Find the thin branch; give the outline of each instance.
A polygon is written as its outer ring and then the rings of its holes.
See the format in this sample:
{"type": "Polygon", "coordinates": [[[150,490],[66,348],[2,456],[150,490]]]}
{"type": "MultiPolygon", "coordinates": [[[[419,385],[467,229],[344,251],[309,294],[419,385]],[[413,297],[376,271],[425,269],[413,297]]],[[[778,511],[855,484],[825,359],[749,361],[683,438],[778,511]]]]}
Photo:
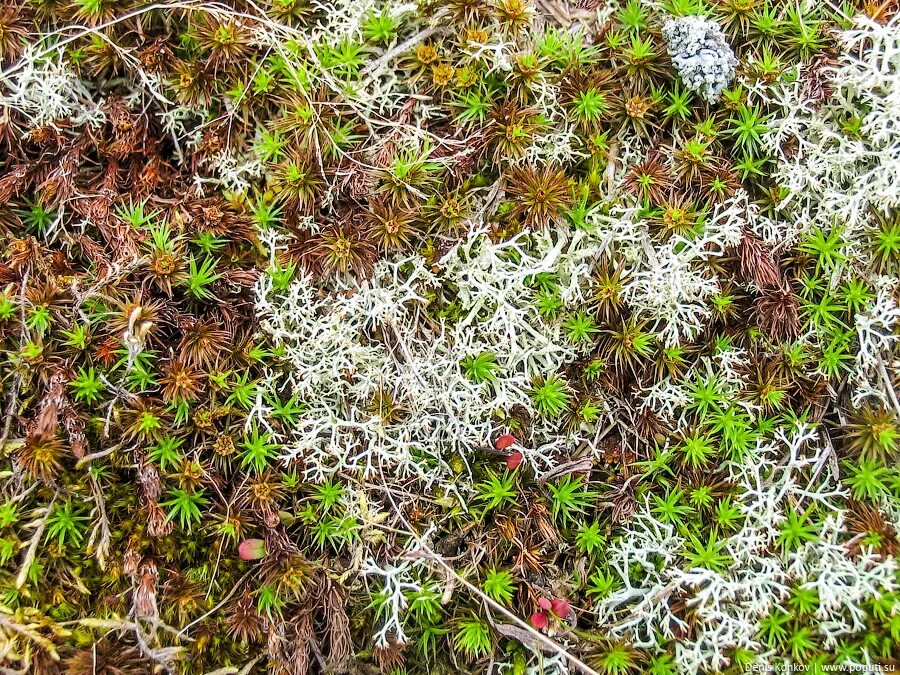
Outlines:
{"type": "MultiPolygon", "coordinates": [[[[435,33],[440,29],[440,25],[436,24],[424,29],[386,52],[381,56],[366,67],[361,73],[363,77],[369,78],[382,67],[399,55],[408,50],[415,45],[423,41],[435,33]]],[[[435,20],[440,20],[440,14],[435,17],[435,20]]],[[[364,82],[368,83],[368,79],[364,82]]]]}
{"type": "MultiPolygon", "coordinates": [[[[18,402],[18,397],[22,380],[22,376],[20,372],[16,370],[13,383],[8,400],[8,405],[2,435],[0,435],[0,450],[4,447],[11,431],[14,418],[18,402]]],[[[27,270],[23,275],[19,296],[21,331],[20,341],[24,343],[26,327],[25,306],[25,292],[29,274],[27,270]]]]}
{"type": "Polygon", "coordinates": [[[47,522],[57,499],[59,492],[57,491],[47,506],[43,515],[37,523],[35,532],[32,536],[18,575],[16,579],[16,589],[21,588],[26,582],[30,568],[36,557],[36,552],[45,528],[47,522]]]}
{"type": "Polygon", "coordinates": [[[78,460],[75,466],[76,469],[81,468],[85,465],[95,460],[112,454],[121,448],[123,444],[120,442],[104,450],[87,455],[78,460]]]}

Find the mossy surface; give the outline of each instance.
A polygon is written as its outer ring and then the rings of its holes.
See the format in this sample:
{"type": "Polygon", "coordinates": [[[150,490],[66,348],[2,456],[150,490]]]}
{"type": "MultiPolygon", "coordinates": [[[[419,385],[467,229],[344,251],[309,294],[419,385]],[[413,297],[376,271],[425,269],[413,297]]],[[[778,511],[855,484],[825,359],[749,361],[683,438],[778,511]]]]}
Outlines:
{"type": "Polygon", "coordinates": [[[750,668],[894,668],[900,658],[900,404],[897,397],[900,248],[900,18],[893,3],[793,3],[757,0],[584,2],[447,0],[409,3],[362,0],[147,4],[123,0],[33,0],[0,6],[0,660],[5,672],[62,674],[439,673],[738,673],[750,668]]]}

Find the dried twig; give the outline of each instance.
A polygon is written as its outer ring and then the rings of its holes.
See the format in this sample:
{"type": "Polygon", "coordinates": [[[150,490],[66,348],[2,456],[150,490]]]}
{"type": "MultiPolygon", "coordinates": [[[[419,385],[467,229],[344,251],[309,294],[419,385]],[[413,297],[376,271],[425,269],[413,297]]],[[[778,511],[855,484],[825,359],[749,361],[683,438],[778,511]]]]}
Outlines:
{"type": "Polygon", "coordinates": [[[388,63],[393,59],[429,37],[435,33],[441,28],[438,22],[441,15],[439,14],[435,16],[435,24],[427,27],[386,52],[380,57],[367,66],[362,72],[362,76],[367,78],[365,82],[382,67],[388,63]]]}
{"type": "Polygon", "coordinates": [[[52,512],[59,493],[57,491],[54,495],[45,509],[40,519],[35,523],[36,529],[31,539],[20,569],[16,579],[16,588],[21,588],[26,582],[30,568],[35,559],[37,550],[47,522],[52,512]]]}
{"type": "MultiPolygon", "coordinates": [[[[8,399],[7,410],[2,435],[0,435],[0,451],[4,447],[11,431],[13,422],[18,404],[18,397],[22,380],[22,376],[20,372],[16,370],[13,382],[8,399]]],[[[24,343],[25,339],[26,324],[25,307],[25,292],[28,280],[28,271],[24,272],[20,288],[19,299],[19,303],[21,327],[21,333],[20,342],[24,343]]]]}

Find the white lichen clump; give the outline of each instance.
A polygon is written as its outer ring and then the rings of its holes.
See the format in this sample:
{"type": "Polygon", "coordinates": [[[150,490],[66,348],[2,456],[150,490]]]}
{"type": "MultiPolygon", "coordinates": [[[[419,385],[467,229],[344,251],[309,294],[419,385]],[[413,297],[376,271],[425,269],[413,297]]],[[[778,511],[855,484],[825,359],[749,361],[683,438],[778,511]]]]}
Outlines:
{"type": "MultiPolygon", "coordinates": [[[[310,411],[285,440],[288,456],[305,458],[308,478],[315,479],[339,470],[360,470],[368,476],[378,467],[390,467],[399,474],[444,484],[453,474],[441,455],[455,455],[467,463],[477,449],[488,443],[496,426],[491,413],[517,404],[533,411],[529,390],[538,375],[559,372],[576,358],[576,351],[557,326],[541,325],[529,281],[543,272],[558,275],[562,300],[577,304],[587,297],[592,262],[604,244],[583,233],[557,241],[545,236],[537,242],[538,255],[526,252],[521,236],[494,245],[483,233],[473,233],[443,259],[437,277],[418,255],[395,263],[379,263],[372,278],[361,284],[351,283],[335,296],[322,297],[306,275],[294,282],[283,296],[274,292],[267,276],[260,279],[258,306],[264,328],[284,350],[292,373],[278,385],[310,402],[310,411]],[[425,322],[423,318],[430,295],[449,284],[456,289],[459,315],[455,321],[425,322]],[[461,363],[480,354],[493,354],[504,377],[480,385],[466,378],[461,363]],[[386,405],[397,410],[389,426],[379,417],[386,405]]],[[[582,440],[575,433],[568,439],[552,439],[548,449],[559,452],[582,440]]],[[[540,448],[527,450],[526,461],[551,464],[540,448]]],[[[538,438],[551,436],[551,429],[537,426],[538,438]]]]}
{"type": "Polygon", "coordinates": [[[837,34],[845,49],[837,65],[823,68],[820,75],[829,85],[828,97],[817,103],[802,78],[782,84],[779,88],[761,93],[766,101],[780,107],[780,114],[772,119],[765,139],[766,149],[780,159],[774,177],[790,192],[780,208],[788,214],[784,220],[798,220],[808,225],[830,228],[833,222],[841,223],[848,234],[857,235],[870,226],[873,213],[884,214],[900,206],[900,157],[897,152],[897,129],[900,124],[900,21],[896,18],[884,25],[859,16],[853,29],[837,34]]]}
{"type": "Polygon", "coordinates": [[[98,102],[94,101],[92,94],[60,55],[41,54],[37,48],[29,48],[21,60],[21,66],[10,75],[0,77],[2,88],[0,95],[0,108],[14,108],[30,116],[34,126],[55,125],[64,119],[78,125],[87,125],[95,127],[103,123],[105,117],[98,102]]]}
{"type": "Polygon", "coordinates": [[[721,28],[712,20],[698,16],[687,16],[670,19],[664,26],[663,33],[673,64],[687,88],[698,92],[709,102],[715,102],[734,77],[738,62],[721,28]]]}
{"type": "Polygon", "coordinates": [[[707,262],[740,242],[741,230],[746,221],[747,194],[740,190],[735,196],[715,208],[701,235],[692,241],[678,236],[654,246],[646,221],[636,219],[636,210],[622,207],[615,209],[613,217],[603,215],[599,210],[588,213],[586,220],[605,241],[612,241],[626,263],[626,280],[621,293],[634,314],[649,322],[658,339],[670,348],[695,337],[710,316],[709,300],[719,289],[718,277],[707,262]]]}
{"type": "MultiPolygon", "coordinates": [[[[867,548],[853,558],[845,545],[844,513],[837,500],[843,495],[832,475],[809,481],[808,472],[815,473],[829,450],[812,429],[801,425],[797,430],[780,432],[773,443],[760,443],[752,457],[726,467],[734,483],[742,488],[737,501],[745,518],[743,527],[717,545],[724,562],[719,570],[689,563],[676,554],[688,544],[681,531],[655,517],[649,503],[641,507],[624,535],[609,550],[609,563],[623,585],[601,602],[597,610],[613,635],[627,638],[634,644],[649,649],[689,628],[675,607],[682,602],[692,609],[692,639],[679,641],[675,659],[680,673],[718,671],[730,665],[729,652],[737,647],[763,654],[763,665],[774,667],[758,638],[761,620],[786,602],[792,586],[816,591],[820,601],[816,616],[824,643],[832,647],[838,639],[865,629],[863,602],[881,593],[896,588],[897,561],[877,555],[867,548]],[[825,514],[817,541],[801,545],[794,550],[782,550],[781,527],[789,512],[801,513],[814,507],[825,514]],[[637,568],[641,569],[640,582],[632,583],[637,568]]],[[[847,663],[858,668],[871,663],[847,663]]]]}
{"type": "Polygon", "coordinates": [[[778,221],[750,222],[750,227],[766,239],[787,247],[815,228],[839,237],[844,258],[833,273],[833,285],[867,276],[877,294],[854,319],[859,346],[850,383],[855,406],[870,398],[897,407],[889,376],[897,367],[891,362],[890,349],[896,339],[895,328],[900,312],[894,295],[899,281],[892,275],[871,276],[867,270],[878,268],[875,248],[867,243],[870,233],[877,231],[877,217],[888,218],[900,205],[900,155],[897,151],[897,130],[900,126],[900,20],[896,17],[884,25],[859,16],[852,29],[837,35],[845,49],[836,65],[825,67],[820,74],[829,84],[829,95],[819,102],[804,78],[797,78],[772,89],[755,91],[761,99],[780,108],[763,140],[768,151],[779,159],[772,176],[787,190],[779,206],[778,221]]]}

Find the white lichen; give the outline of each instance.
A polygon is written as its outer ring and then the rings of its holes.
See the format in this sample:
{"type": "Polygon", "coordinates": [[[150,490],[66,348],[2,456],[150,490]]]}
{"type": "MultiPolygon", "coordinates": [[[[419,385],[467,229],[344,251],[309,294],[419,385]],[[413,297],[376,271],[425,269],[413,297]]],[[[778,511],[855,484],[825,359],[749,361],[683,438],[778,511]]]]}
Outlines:
{"type": "Polygon", "coordinates": [[[644,648],[659,647],[661,640],[675,639],[678,628],[688,628],[675,605],[685,603],[691,610],[691,638],[677,640],[676,661],[682,674],[725,669],[730,663],[729,653],[737,646],[760,654],[764,664],[770,664],[766,649],[758,640],[761,620],[784,604],[792,587],[799,586],[817,591],[819,602],[816,628],[828,645],[865,628],[863,602],[897,587],[897,564],[894,559],[879,556],[866,549],[858,556],[849,555],[840,502],[843,493],[829,474],[810,484],[808,469],[817,465],[828,450],[812,428],[800,426],[795,432],[781,431],[774,442],[760,442],[753,455],[742,463],[728,464],[727,469],[738,490],[736,500],[745,518],[742,527],[731,536],[723,537],[721,551],[730,561],[722,570],[695,566],[683,555],[688,540],[672,525],[663,523],[651,512],[649,501],[642,505],[634,520],[609,549],[609,565],[619,575],[621,587],[598,604],[599,615],[610,632],[644,648]],[[793,549],[783,549],[778,539],[789,508],[801,513],[812,506],[824,513],[815,540],[793,549]],[[633,583],[636,568],[641,570],[639,585],[633,583]]]}
{"type": "MultiPolygon", "coordinates": [[[[589,297],[592,263],[605,244],[583,231],[568,236],[532,235],[533,249],[525,248],[525,234],[495,244],[481,232],[474,232],[445,256],[436,275],[420,256],[378,264],[372,277],[364,282],[338,282],[337,293],[323,296],[309,278],[302,275],[282,295],[273,291],[270,277],[262,276],[258,286],[258,309],[265,329],[275,343],[283,347],[290,369],[279,385],[305,402],[309,409],[285,440],[287,455],[303,459],[311,480],[341,470],[360,470],[367,476],[377,469],[390,467],[394,475],[414,476],[427,482],[452,483],[454,473],[446,463],[454,455],[466,462],[488,442],[498,423],[493,413],[517,405],[536,413],[529,393],[536,377],[561,372],[579,353],[557,325],[540,320],[532,281],[538,274],[552,273],[558,281],[560,296],[574,305],[589,297]],[[502,377],[481,385],[466,377],[461,362],[484,353],[494,354],[502,377]],[[438,288],[455,289],[455,317],[451,320],[425,321],[425,309],[438,288]],[[387,425],[372,409],[373,399],[386,393],[397,407],[397,418],[387,425]]],[[[534,426],[539,449],[525,458],[537,461],[552,449],[562,455],[582,440],[578,434],[556,440],[554,425],[538,421],[534,426]]]]}
{"type": "Polygon", "coordinates": [[[0,106],[17,109],[29,118],[32,126],[52,125],[59,121],[66,121],[79,125],[98,126],[104,122],[105,116],[98,101],[68,65],[61,54],[41,54],[37,46],[31,46],[25,51],[16,69],[1,80],[3,93],[0,97],[0,106]]]}
{"type": "Polygon", "coordinates": [[[686,16],[669,19],[663,27],[663,33],[673,65],[687,88],[698,92],[709,102],[717,101],[723,91],[733,79],[738,62],[723,32],[716,22],[708,18],[699,16],[686,16]]]}

